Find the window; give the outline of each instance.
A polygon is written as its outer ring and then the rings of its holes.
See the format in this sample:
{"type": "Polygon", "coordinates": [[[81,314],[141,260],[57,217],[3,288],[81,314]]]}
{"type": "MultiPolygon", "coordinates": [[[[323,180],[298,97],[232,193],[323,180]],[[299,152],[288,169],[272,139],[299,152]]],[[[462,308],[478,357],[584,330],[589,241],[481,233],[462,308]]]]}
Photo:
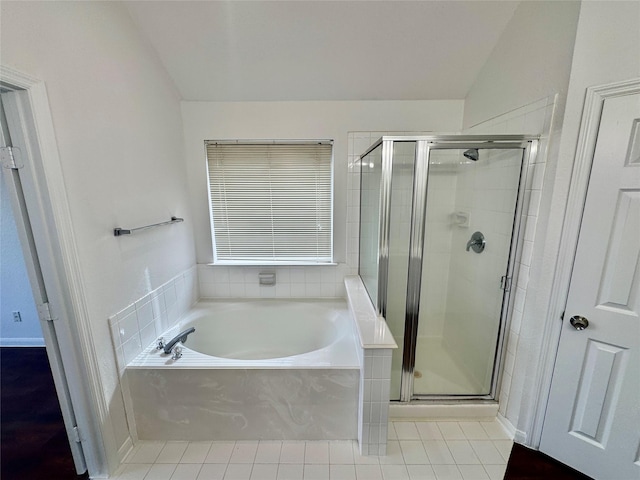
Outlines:
{"type": "Polygon", "coordinates": [[[250,143],[207,141],[206,146],[208,170],[210,206],[214,256],[214,263],[243,264],[299,264],[332,262],[332,145],[331,141],[250,143]]]}

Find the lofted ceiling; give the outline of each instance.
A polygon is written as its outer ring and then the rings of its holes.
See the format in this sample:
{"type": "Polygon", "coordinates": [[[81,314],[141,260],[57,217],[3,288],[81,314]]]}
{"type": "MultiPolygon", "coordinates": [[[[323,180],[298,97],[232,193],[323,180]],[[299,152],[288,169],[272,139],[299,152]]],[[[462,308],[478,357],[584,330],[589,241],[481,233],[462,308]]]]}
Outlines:
{"type": "Polygon", "coordinates": [[[389,100],[464,99],[520,2],[508,1],[326,1],[151,1],[125,1],[131,16],[158,54],[184,100],[217,101],[389,100]]]}

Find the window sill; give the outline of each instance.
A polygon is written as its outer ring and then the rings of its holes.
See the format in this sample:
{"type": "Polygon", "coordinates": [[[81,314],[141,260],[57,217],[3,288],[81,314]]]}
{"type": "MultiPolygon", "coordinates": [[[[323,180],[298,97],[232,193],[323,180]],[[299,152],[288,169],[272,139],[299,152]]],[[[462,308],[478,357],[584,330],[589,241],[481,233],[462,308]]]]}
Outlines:
{"type": "Polygon", "coordinates": [[[272,267],[284,267],[307,266],[336,266],[340,264],[333,262],[322,263],[314,262],[241,262],[223,261],[225,262],[208,263],[205,265],[213,267],[220,267],[224,266],[227,267],[231,266],[250,267],[263,267],[267,266],[272,267]]]}

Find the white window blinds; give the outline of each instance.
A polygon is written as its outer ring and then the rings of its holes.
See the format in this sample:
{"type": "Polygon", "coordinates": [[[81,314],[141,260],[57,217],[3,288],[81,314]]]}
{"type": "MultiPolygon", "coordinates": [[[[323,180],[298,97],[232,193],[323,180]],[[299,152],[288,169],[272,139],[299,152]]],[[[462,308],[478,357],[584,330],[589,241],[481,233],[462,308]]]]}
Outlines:
{"type": "Polygon", "coordinates": [[[261,263],[332,263],[332,145],[328,142],[255,144],[207,142],[207,152],[211,219],[215,262],[261,263]]]}

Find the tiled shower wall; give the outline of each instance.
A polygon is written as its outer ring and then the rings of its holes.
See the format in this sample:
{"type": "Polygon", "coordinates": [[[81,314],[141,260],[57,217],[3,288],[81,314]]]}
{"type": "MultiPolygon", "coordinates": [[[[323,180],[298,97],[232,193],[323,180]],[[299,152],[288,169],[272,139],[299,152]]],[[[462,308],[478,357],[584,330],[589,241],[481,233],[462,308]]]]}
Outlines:
{"type": "Polygon", "coordinates": [[[524,223],[523,242],[518,265],[519,275],[512,283],[513,310],[506,343],[506,353],[499,399],[499,413],[513,425],[517,423],[522,396],[522,389],[525,379],[513,377],[515,360],[517,353],[531,264],[533,245],[538,217],[546,163],[549,134],[551,130],[556,100],[555,96],[549,96],[469,128],[464,134],[523,134],[540,135],[540,143],[536,162],[529,166],[522,217],[524,223]]]}
{"type": "Polygon", "coordinates": [[[446,150],[440,150],[436,152],[439,157],[435,160],[443,163],[430,166],[427,197],[427,212],[429,227],[425,232],[424,257],[424,267],[422,272],[421,289],[421,307],[419,313],[419,327],[418,336],[423,337],[442,337],[444,329],[447,300],[447,289],[450,274],[449,269],[452,253],[452,234],[458,227],[454,224],[458,221],[455,215],[456,209],[455,205],[459,167],[450,163],[458,160],[456,151],[446,150]]]}
{"type": "MultiPolygon", "coordinates": [[[[348,193],[347,200],[347,264],[351,269],[353,274],[357,274],[359,251],[360,209],[360,171],[359,156],[363,153],[375,142],[385,135],[427,135],[433,132],[392,132],[374,131],[372,132],[350,132],[348,135],[348,168],[347,189],[348,193]]],[[[407,197],[407,203],[411,198],[407,197]]]]}
{"type": "Polygon", "coordinates": [[[480,150],[480,160],[460,165],[458,169],[454,211],[466,215],[467,226],[451,224],[451,246],[453,250],[448,267],[450,283],[443,287],[445,291],[447,319],[442,330],[442,345],[467,375],[475,391],[488,391],[491,384],[502,299],[500,281],[507,268],[514,214],[517,197],[522,154],[520,150],[480,150]],[[487,245],[479,255],[472,250],[466,251],[466,245],[475,231],[482,231],[487,245]]]}
{"type": "Polygon", "coordinates": [[[116,357],[119,374],[123,375],[125,366],[168,329],[175,325],[176,322],[199,298],[196,266],[175,277],[109,318],[109,324],[116,357]]]}

